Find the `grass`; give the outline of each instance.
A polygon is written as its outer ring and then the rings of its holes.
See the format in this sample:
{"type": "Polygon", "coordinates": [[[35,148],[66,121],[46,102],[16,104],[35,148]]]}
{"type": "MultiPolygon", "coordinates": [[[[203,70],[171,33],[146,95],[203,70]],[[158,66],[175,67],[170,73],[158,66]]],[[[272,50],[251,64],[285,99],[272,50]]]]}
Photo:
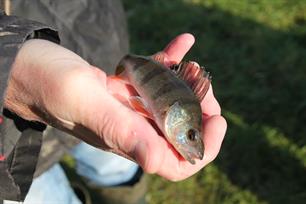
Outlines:
{"type": "Polygon", "coordinates": [[[155,0],[123,0],[127,14],[130,34],[131,52],[144,55],[151,54],[163,48],[170,39],[183,32],[192,32],[196,38],[196,43],[186,58],[193,59],[206,66],[212,74],[215,93],[222,107],[224,115],[228,122],[228,132],[221,151],[217,159],[203,170],[186,181],[175,183],[168,182],[156,176],[150,176],[149,191],[147,197],[150,204],[170,203],[224,203],[228,204],[239,203],[291,203],[295,204],[306,203],[306,130],[305,126],[306,116],[306,2],[302,0],[264,0],[260,1],[248,0],[243,1],[213,0],[173,0],[169,1],[155,0]]]}

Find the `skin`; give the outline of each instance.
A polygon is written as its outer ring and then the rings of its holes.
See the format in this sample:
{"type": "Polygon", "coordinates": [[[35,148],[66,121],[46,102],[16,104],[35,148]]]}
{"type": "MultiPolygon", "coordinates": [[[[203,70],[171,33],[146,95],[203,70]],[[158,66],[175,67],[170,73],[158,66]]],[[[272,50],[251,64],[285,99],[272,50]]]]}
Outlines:
{"type": "MultiPolygon", "coordinates": [[[[203,134],[205,149],[204,159],[193,165],[183,159],[176,153],[164,138],[160,137],[152,125],[144,118],[126,106],[125,99],[136,94],[133,90],[121,81],[108,76],[101,70],[91,65],[74,53],[60,46],[45,40],[29,40],[21,48],[13,65],[4,101],[4,106],[24,118],[29,120],[40,121],[70,133],[90,144],[105,150],[110,151],[136,161],[147,173],[155,173],[169,180],[178,181],[189,177],[199,171],[217,156],[226,131],[226,120],[220,115],[221,110],[211,87],[201,104],[204,118],[203,125],[203,134]],[[116,95],[122,96],[119,101],[116,95]]],[[[161,52],[165,58],[165,64],[168,66],[174,63],[179,63],[194,43],[194,37],[190,34],[183,34],[178,36],[161,52]]]]}

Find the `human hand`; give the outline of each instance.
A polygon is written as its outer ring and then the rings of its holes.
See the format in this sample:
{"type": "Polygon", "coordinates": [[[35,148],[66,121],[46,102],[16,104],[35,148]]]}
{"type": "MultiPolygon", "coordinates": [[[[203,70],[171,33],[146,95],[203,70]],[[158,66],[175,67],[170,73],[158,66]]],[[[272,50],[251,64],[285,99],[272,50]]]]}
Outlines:
{"type": "MultiPolygon", "coordinates": [[[[225,120],[221,115],[221,109],[215,97],[214,96],[212,86],[210,86],[209,90],[201,103],[203,119],[203,139],[205,147],[205,151],[203,160],[197,160],[196,166],[191,164],[182,158],[166,140],[164,137],[157,136],[155,132],[144,133],[141,140],[143,146],[140,152],[135,155],[138,159],[138,163],[149,173],[156,173],[168,179],[176,181],[184,179],[194,174],[201,169],[215,158],[219,152],[226,130],[227,125],[225,120]]],[[[164,60],[164,64],[169,67],[174,64],[178,64],[193,45],[195,40],[193,36],[189,34],[182,34],[177,37],[171,42],[168,45],[163,51],[159,52],[152,57],[155,58],[158,54],[158,58],[164,60]]],[[[118,93],[126,99],[135,94],[129,87],[117,81],[110,81],[111,87],[113,93],[118,93]]],[[[145,124],[138,124],[142,127],[145,124]]],[[[124,100],[121,96],[121,101],[125,101],[124,100]]]]}
{"type": "MultiPolygon", "coordinates": [[[[30,40],[20,50],[13,67],[5,100],[5,106],[25,119],[41,121],[70,133],[99,148],[110,151],[134,160],[140,164],[144,170],[150,173],[156,173],[170,180],[180,180],[192,175],[216,157],[225,133],[226,122],[220,115],[220,108],[214,97],[211,88],[203,101],[202,105],[204,116],[204,132],[205,155],[203,161],[198,161],[196,165],[192,165],[180,158],[163,137],[160,137],[148,121],[127,107],[115,97],[116,93],[126,97],[136,94],[124,84],[106,76],[104,72],[91,66],[77,55],[55,44],[42,40],[30,40]]],[[[164,51],[166,60],[179,62],[192,45],[194,41],[193,37],[187,34],[179,36],[164,51]]]]}

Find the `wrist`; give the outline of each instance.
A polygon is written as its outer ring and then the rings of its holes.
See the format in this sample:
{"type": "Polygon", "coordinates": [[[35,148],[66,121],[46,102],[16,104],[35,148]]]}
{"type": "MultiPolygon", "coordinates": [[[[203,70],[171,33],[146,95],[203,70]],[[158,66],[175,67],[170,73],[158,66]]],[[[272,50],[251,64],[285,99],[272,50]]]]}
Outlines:
{"type": "Polygon", "coordinates": [[[28,56],[29,54],[28,48],[31,43],[36,40],[30,40],[23,44],[23,45],[20,49],[11,68],[10,76],[9,77],[8,84],[4,98],[4,107],[15,113],[21,117],[28,120],[34,120],[41,121],[39,117],[34,112],[36,104],[38,101],[38,99],[32,96],[37,96],[37,87],[31,86],[35,79],[38,74],[35,63],[31,63],[28,56]]]}
{"type": "Polygon", "coordinates": [[[28,40],[20,49],[12,66],[6,92],[4,99],[4,107],[10,110],[25,119],[48,123],[49,115],[52,110],[52,103],[56,102],[56,94],[60,89],[60,84],[64,75],[68,72],[78,69],[81,66],[88,66],[87,62],[74,53],[54,43],[44,40],[33,39],[35,40],[28,40]],[[51,90],[55,93],[50,93],[51,90]]]}

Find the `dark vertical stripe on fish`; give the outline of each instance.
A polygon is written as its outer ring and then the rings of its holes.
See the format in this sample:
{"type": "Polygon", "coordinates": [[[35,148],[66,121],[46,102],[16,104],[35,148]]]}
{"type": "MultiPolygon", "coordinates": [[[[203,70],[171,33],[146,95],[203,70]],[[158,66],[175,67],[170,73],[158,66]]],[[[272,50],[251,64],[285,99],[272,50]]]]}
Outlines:
{"type": "Polygon", "coordinates": [[[153,92],[153,99],[156,99],[161,96],[171,91],[178,90],[176,89],[181,89],[185,88],[182,84],[178,83],[177,83],[174,81],[169,81],[169,82],[163,85],[158,89],[157,90],[154,94],[153,92]]]}
{"type": "Polygon", "coordinates": [[[132,70],[134,71],[138,71],[137,70],[144,67],[144,64],[140,63],[137,63],[139,64],[134,64],[136,65],[132,66],[132,70]]]}
{"type": "Polygon", "coordinates": [[[140,80],[140,85],[142,85],[142,86],[149,82],[151,80],[155,77],[162,73],[166,72],[166,70],[164,69],[154,69],[150,71],[142,78],[141,82],[140,80]]]}
{"type": "Polygon", "coordinates": [[[122,61],[123,64],[128,67],[132,67],[130,68],[135,71],[142,68],[146,66],[146,64],[150,63],[151,62],[147,59],[142,57],[133,56],[131,55],[127,55],[127,57],[126,55],[122,61]]]}

